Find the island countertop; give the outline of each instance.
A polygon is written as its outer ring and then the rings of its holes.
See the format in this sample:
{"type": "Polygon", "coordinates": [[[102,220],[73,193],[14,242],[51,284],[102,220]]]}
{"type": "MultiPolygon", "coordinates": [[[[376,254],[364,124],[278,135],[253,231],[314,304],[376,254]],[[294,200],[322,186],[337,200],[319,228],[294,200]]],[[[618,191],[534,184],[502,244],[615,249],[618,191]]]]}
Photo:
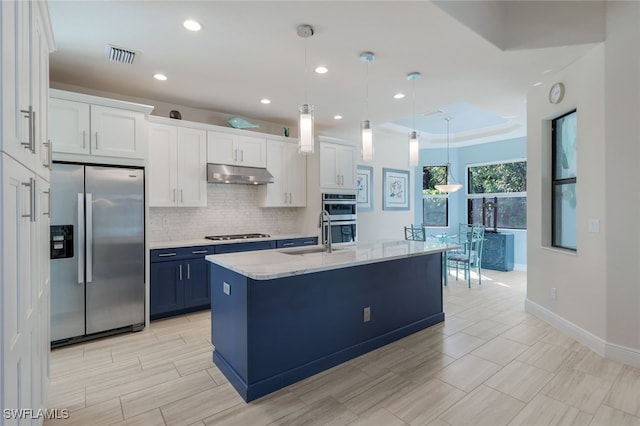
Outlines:
{"type": "Polygon", "coordinates": [[[453,244],[399,240],[381,240],[372,242],[359,242],[343,245],[334,245],[332,254],[324,252],[321,245],[311,247],[279,249],[212,255],[206,256],[206,260],[255,280],[267,280],[285,277],[386,261],[414,256],[419,256],[444,252],[460,248],[460,246],[453,244]],[[308,252],[314,249],[318,251],[308,252]]]}

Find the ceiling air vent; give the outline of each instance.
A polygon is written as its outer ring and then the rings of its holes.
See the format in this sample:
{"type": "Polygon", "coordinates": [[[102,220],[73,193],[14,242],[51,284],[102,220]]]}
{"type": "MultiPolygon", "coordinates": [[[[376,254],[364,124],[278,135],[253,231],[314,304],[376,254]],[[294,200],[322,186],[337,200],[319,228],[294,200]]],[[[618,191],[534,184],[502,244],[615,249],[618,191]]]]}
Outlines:
{"type": "Polygon", "coordinates": [[[106,52],[106,57],[111,61],[123,63],[128,64],[132,64],[134,60],[136,54],[134,51],[111,45],[107,45],[106,52]]]}

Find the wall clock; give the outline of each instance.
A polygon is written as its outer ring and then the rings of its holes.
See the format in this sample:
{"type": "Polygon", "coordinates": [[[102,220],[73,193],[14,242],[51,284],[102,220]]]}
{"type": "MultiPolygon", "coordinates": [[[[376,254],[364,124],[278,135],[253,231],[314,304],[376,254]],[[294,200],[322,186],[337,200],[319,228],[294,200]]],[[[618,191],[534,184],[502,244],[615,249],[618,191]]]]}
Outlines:
{"type": "Polygon", "coordinates": [[[551,86],[549,93],[549,101],[553,104],[557,104],[561,102],[564,96],[565,92],[565,85],[561,82],[557,82],[551,86]]]}

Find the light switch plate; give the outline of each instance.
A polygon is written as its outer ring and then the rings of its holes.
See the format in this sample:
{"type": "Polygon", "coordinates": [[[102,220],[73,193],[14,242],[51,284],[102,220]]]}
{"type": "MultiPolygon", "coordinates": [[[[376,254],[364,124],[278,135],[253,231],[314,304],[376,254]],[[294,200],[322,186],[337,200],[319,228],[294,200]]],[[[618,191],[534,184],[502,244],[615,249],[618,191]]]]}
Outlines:
{"type": "Polygon", "coordinates": [[[600,223],[599,219],[595,218],[590,218],[588,224],[588,231],[591,233],[598,233],[600,229],[600,223]]]}

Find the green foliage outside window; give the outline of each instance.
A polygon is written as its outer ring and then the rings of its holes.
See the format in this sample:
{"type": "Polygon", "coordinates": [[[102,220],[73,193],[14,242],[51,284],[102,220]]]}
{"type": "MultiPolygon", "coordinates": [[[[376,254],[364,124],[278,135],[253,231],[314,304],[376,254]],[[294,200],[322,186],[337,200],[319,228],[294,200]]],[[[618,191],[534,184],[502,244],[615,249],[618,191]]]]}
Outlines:
{"type": "Polygon", "coordinates": [[[435,188],[435,185],[446,184],[447,182],[447,166],[425,166],[423,169],[423,195],[430,195],[443,194],[435,188]]]}
{"type": "Polygon", "coordinates": [[[487,165],[469,167],[468,171],[469,183],[469,194],[494,193],[526,192],[526,161],[515,162],[487,165]]]}
{"type": "Polygon", "coordinates": [[[425,166],[423,169],[423,226],[442,227],[448,226],[448,198],[446,193],[443,193],[435,189],[435,185],[443,184],[447,183],[447,166],[425,166]]]}

